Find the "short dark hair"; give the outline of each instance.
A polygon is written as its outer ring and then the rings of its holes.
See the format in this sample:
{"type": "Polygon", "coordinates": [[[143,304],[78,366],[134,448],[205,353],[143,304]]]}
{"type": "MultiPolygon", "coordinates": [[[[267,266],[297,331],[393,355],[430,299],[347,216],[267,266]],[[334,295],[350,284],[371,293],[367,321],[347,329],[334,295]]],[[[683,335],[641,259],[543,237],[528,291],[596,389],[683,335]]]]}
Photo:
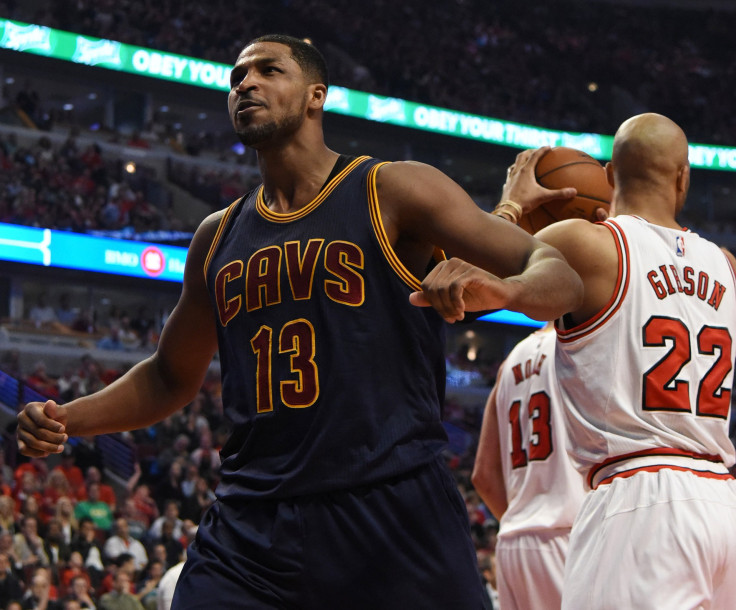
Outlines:
{"type": "Polygon", "coordinates": [[[329,78],[327,64],[325,59],[321,52],[312,44],[301,39],[287,35],[281,34],[268,34],[251,40],[246,46],[247,47],[257,43],[267,42],[282,44],[289,47],[293,58],[310,81],[314,83],[320,83],[329,88],[329,78]]]}

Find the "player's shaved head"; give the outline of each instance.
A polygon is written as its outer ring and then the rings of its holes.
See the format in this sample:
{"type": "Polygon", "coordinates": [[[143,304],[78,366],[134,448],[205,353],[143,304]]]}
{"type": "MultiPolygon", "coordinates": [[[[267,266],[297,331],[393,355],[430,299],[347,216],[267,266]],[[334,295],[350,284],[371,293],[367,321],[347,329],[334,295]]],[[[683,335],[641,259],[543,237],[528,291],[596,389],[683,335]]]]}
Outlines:
{"type": "Polygon", "coordinates": [[[617,185],[625,190],[630,186],[647,184],[656,188],[664,182],[669,182],[684,167],[688,167],[688,145],[686,135],[678,125],[665,116],[654,113],[645,113],[633,117],[622,123],[616,133],[613,146],[612,160],[617,185]]]}
{"type": "Polygon", "coordinates": [[[616,213],[637,214],[664,226],[677,226],[676,217],[684,206],[690,183],[690,170],[687,138],[683,130],[669,118],[655,113],[644,113],[633,117],[622,123],[615,135],[611,162],[607,167],[610,182],[612,178],[615,187],[612,207],[616,213]]]}

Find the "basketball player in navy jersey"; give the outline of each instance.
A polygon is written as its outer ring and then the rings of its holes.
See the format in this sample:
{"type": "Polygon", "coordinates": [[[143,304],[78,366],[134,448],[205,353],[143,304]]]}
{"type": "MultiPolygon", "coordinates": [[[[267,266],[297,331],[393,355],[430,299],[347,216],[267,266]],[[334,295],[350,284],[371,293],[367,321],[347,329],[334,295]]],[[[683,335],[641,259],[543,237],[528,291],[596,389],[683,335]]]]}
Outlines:
{"type": "MultiPolygon", "coordinates": [[[[464,504],[440,455],[447,439],[439,416],[444,390],[443,320],[460,320],[466,311],[508,308],[548,321],[576,307],[581,296],[581,282],[557,251],[496,216],[483,212],[458,185],[434,168],[413,162],[383,163],[369,157],[346,157],[329,150],[323,140],[322,117],[327,90],[325,61],[311,44],[275,34],[247,44],[232,70],[228,108],[240,140],[257,151],[263,184],[201,224],[189,249],[181,298],[165,326],[156,353],[99,393],[64,405],[31,402],[19,416],[18,446],[26,456],[43,456],[60,451],[66,438],[147,427],[182,407],[197,393],[214,353],[219,348],[226,411],[233,433],[223,449],[218,500],[204,516],[177,587],[173,608],[409,609],[416,608],[481,609],[483,595],[464,504]],[[465,259],[442,260],[441,249],[465,259]],[[412,306],[432,301],[436,309],[412,306]]],[[[529,170],[505,185],[504,196],[526,206],[544,200],[571,196],[570,190],[548,191],[537,184],[529,170]]],[[[515,216],[517,204],[504,203],[501,214],[515,216]]]]}

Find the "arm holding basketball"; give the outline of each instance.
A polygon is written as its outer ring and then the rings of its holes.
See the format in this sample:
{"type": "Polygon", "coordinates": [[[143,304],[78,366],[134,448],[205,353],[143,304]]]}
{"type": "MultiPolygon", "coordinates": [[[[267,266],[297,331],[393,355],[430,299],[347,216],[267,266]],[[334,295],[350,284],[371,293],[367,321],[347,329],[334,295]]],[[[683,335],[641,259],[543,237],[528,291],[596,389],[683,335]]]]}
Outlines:
{"type": "MultiPolygon", "coordinates": [[[[548,188],[540,184],[536,179],[535,172],[538,161],[549,151],[551,147],[546,146],[536,149],[527,149],[518,154],[514,162],[507,170],[507,179],[503,186],[501,201],[494,211],[494,214],[508,216],[509,209],[503,202],[512,202],[518,205],[521,215],[529,213],[534,209],[547,202],[562,199],[569,199],[576,196],[577,192],[573,186],[567,186],[560,188],[548,188]]],[[[509,219],[518,224],[519,217],[509,219]]]]}
{"type": "Polygon", "coordinates": [[[574,189],[574,193],[566,198],[560,197],[540,202],[531,209],[526,209],[518,224],[529,233],[534,234],[552,223],[573,218],[580,218],[593,222],[606,220],[614,193],[604,167],[600,162],[584,151],[568,147],[545,148],[535,150],[534,181],[547,189],[557,189],[558,193],[564,191],[565,187],[574,189]]]}

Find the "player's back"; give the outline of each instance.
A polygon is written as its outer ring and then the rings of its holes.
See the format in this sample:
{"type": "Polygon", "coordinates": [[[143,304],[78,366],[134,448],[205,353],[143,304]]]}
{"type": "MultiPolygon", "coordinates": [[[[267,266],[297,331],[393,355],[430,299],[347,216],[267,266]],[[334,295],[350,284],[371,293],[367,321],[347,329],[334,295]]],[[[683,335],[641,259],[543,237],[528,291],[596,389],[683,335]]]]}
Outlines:
{"type": "Polygon", "coordinates": [[[556,380],[554,357],[556,337],[553,328],[546,328],[532,334],[519,343],[507,357],[497,383],[496,400],[501,457],[508,507],[501,520],[499,537],[523,532],[570,527],[584,496],[583,480],[574,468],[567,454],[565,426],[562,402],[556,380]]]}
{"type": "Polygon", "coordinates": [[[733,271],[722,251],[714,244],[693,233],[653,225],[640,218],[626,215],[607,220],[605,224],[613,234],[619,251],[619,278],[614,294],[606,308],[591,320],[572,329],[560,330],[556,364],[563,396],[568,405],[568,425],[576,463],[594,485],[623,469],[657,469],[664,463],[691,469],[698,461],[707,460],[733,465],[734,451],[728,433],[734,353],[732,339],[736,331],[736,294],[733,271]]]}

